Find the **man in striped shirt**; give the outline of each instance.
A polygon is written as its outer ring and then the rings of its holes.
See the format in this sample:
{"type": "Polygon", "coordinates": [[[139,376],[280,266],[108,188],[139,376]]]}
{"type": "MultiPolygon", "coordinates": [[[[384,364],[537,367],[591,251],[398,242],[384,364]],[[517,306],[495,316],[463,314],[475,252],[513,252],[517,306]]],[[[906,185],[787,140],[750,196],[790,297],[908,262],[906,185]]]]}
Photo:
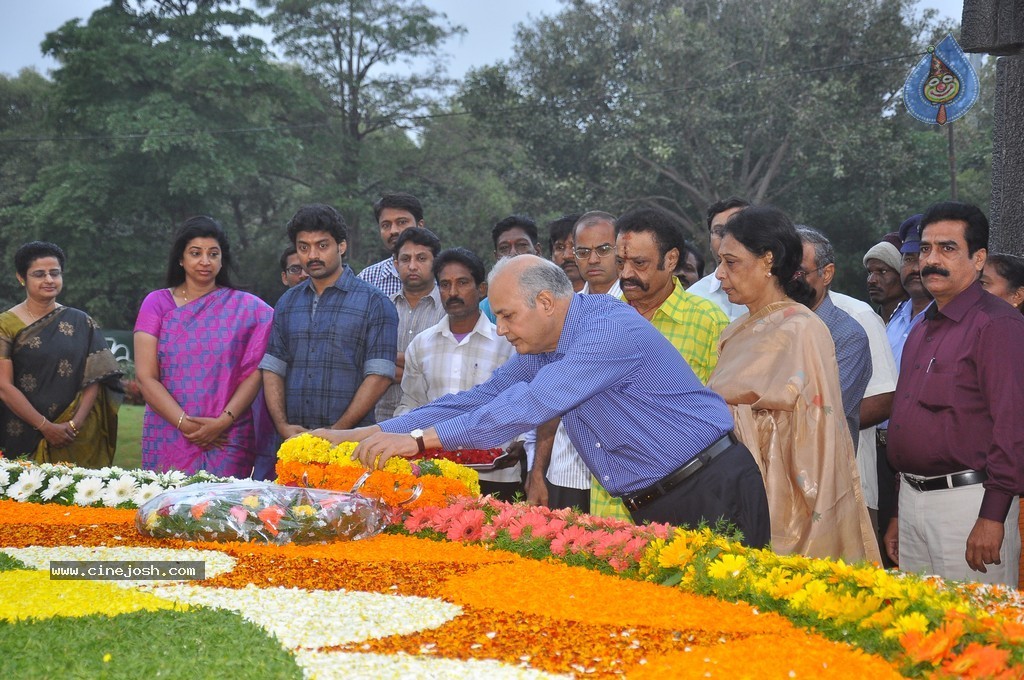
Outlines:
{"type": "Polygon", "coordinates": [[[450,395],[384,423],[353,430],[320,430],[316,434],[334,441],[361,441],[354,455],[368,466],[383,465],[392,455],[410,456],[424,448],[491,447],[561,415],[572,443],[590,469],[613,495],[621,496],[637,522],[654,521],[690,526],[723,520],[739,528],[747,545],[766,545],[770,538],[768,505],[761,474],[749,451],[732,435],[733,421],[724,400],[702,384],[676,349],[656,329],[633,310],[605,295],[576,295],[563,269],[532,254],[499,261],[488,280],[499,333],[511,342],[518,352],[485,382],[468,391],[450,395]]]}
{"type": "MultiPolygon", "coordinates": [[[[434,260],[433,274],[446,315],[437,323],[416,336],[405,349],[401,402],[394,414],[399,415],[424,405],[442,396],[468,390],[486,380],[515,353],[509,342],[497,334],[496,327],[479,310],[479,302],[486,289],[484,264],[475,254],[463,248],[453,248],[441,252],[434,260]]],[[[520,463],[517,459],[512,466],[496,470],[480,472],[481,492],[510,502],[517,493],[523,493],[520,463]]],[[[508,441],[508,449],[521,454],[521,443],[508,441]]]]}

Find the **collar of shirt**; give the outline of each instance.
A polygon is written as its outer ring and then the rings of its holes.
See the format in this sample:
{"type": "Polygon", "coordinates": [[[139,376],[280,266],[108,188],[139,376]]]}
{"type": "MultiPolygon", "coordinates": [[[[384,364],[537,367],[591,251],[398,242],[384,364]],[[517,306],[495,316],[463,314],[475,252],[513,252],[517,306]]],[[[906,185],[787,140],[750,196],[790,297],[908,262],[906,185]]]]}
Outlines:
{"type": "MultiPolygon", "coordinates": [[[[616,299],[622,299],[621,285],[619,279],[615,279],[606,294],[616,299]]],[[[589,282],[587,282],[578,294],[591,294],[589,288],[589,282]]]]}
{"type": "MultiPolygon", "coordinates": [[[[488,339],[496,339],[498,336],[496,331],[496,327],[482,312],[470,334],[463,338],[463,342],[467,342],[470,336],[474,334],[478,334],[488,339]]],[[[439,334],[459,344],[450,328],[450,317],[446,314],[445,317],[436,325],[424,333],[439,334]]]]}
{"type": "Polygon", "coordinates": [[[967,288],[956,296],[940,310],[934,300],[924,311],[926,319],[933,320],[940,314],[955,322],[960,322],[963,318],[981,299],[986,293],[979,281],[975,281],[967,288]]]}
{"type": "MultiPolygon", "coordinates": [[[[346,292],[351,291],[354,285],[355,275],[353,271],[347,264],[343,264],[341,273],[337,280],[330,286],[323,291],[326,292],[329,288],[333,287],[346,292]]],[[[304,294],[307,291],[315,297],[320,297],[316,292],[312,278],[308,278],[305,283],[299,285],[304,294]]]]}
{"type": "MultiPolygon", "coordinates": [[[[432,301],[435,307],[440,309],[442,305],[439,292],[439,287],[435,284],[427,295],[420,299],[420,304],[428,300],[432,301]]],[[[400,298],[408,307],[408,302],[403,289],[390,296],[391,301],[397,305],[400,298]]]]}

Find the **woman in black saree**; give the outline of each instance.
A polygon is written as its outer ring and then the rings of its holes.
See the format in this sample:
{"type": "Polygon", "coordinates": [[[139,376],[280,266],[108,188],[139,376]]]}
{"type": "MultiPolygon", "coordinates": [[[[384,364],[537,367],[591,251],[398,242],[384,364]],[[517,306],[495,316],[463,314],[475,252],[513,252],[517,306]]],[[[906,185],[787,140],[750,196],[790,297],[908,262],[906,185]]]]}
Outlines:
{"type": "Polygon", "coordinates": [[[28,456],[37,462],[66,462],[85,467],[102,467],[111,464],[116,443],[117,411],[120,401],[119,368],[97,325],[85,312],[58,304],[56,300],[63,287],[64,252],[53,243],[34,241],[20,247],[14,256],[17,278],[26,291],[26,299],[0,315],[0,397],[6,406],[0,414],[0,448],[8,458],[28,456]]]}

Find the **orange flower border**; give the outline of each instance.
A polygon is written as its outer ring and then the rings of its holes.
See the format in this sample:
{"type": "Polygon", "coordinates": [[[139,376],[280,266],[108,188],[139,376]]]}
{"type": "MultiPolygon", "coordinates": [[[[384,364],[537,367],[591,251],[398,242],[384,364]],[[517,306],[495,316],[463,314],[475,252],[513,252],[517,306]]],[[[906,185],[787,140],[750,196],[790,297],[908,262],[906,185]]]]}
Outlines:
{"type": "MultiPolygon", "coordinates": [[[[471,491],[460,481],[446,477],[395,474],[382,470],[375,470],[360,488],[358,494],[381,500],[390,506],[410,510],[429,507],[446,507],[452,498],[472,496],[471,491]],[[422,490],[419,497],[410,502],[418,485],[422,490]]],[[[303,486],[349,492],[367,469],[359,467],[319,463],[303,463],[295,461],[279,461],[276,468],[279,484],[290,486],[303,486]]]]}
{"type": "Polygon", "coordinates": [[[634,582],[549,561],[537,561],[477,546],[385,534],[363,541],[305,546],[160,541],[139,536],[132,528],[133,511],[60,507],[0,501],[0,546],[22,545],[27,538],[37,545],[102,544],[201,548],[223,551],[238,559],[236,568],[204,585],[232,588],[249,584],[402,593],[438,598],[463,606],[463,614],[439,628],[320,650],[386,654],[403,653],[457,659],[491,659],[550,672],[607,678],[673,674],[701,678],[708,672],[725,677],[736,676],[735,668],[756,677],[886,678],[899,676],[883,659],[805,632],[776,614],[760,614],[747,604],[729,603],[647,583],[634,582]]]}

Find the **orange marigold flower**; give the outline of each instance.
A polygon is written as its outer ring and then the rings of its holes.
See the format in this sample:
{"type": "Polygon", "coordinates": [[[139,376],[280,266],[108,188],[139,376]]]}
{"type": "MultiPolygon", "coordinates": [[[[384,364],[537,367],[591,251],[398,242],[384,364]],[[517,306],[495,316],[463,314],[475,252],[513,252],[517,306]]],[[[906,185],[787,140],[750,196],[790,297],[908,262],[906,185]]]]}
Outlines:
{"type": "Polygon", "coordinates": [[[942,670],[962,678],[985,678],[995,676],[1006,669],[1006,663],[1009,657],[1009,651],[997,648],[991,645],[983,645],[972,641],[961,654],[950,660],[942,666],[942,670]]]}

